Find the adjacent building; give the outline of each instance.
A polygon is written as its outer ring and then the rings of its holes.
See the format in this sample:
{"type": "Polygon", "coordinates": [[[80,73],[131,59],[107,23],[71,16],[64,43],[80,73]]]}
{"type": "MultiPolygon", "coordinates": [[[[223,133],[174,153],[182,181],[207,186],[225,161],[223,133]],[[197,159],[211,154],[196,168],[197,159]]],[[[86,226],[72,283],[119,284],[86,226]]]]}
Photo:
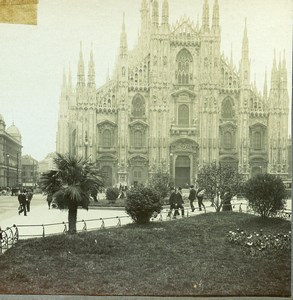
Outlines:
{"type": "Polygon", "coordinates": [[[22,142],[22,138],[20,133],[18,129],[14,124],[10,126],[6,129],[6,125],[3,117],[0,113],[0,187],[13,187],[21,184],[21,164],[22,142]]]}
{"type": "Polygon", "coordinates": [[[22,166],[21,173],[22,185],[23,187],[34,188],[37,186],[38,180],[39,178],[38,161],[30,156],[31,155],[25,155],[21,157],[22,166]]]}
{"type": "Polygon", "coordinates": [[[126,26],[123,18],[117,62],[113,76],[102,86],[97,88],[95,82],[95,68],[93,52],[91,50],[86,81],[85,66],[81,47],[78,65],[77,84],[73,87],[71,75],[64,74],[60,100],[57,140],[57,152],[64,153],[68,152],[89,158],[96,162],[108,178],[106,185],[112,185],[120,182],[130,184],[137,182],[146,182],[151,174],[159,170],[170,173],[176,185],[190,184],[196,180],[199,169],[204,165],[212,162],[235,165],[244,176],[249,177],[261,172],[276,174],[286,178],[289,172],[288,143],[288,124],[289,102],[287,86],[287,69],[284,55],[278,61],[274,53],[270,87],[265,79],[262,93],[251,81],[248,26],[244,23],[242,46],[242,56],[237,69],[231,56],[229,60],[221,52],[221,37],[219,7],[218,0],[214,1],[211,23],[209,16],[209,5],[207,0],[203,3],[202,25],[196,25],[188,18],[184,17],[171,26],[169,22],[169,7],[168,0],[163,0],[161,10],[157,0],[152,1],[142,0],[140,12],[141,24],[137,45],[133,50],[128,49],[126,26]]]}
{"type": "Polygon", "coordinates": [[[54,151],[53,153],[49,153],[43,160],[39,161],[38,166],[39,173],[41,176],[41,174],[54,169],[54,163],[53,159],[55,155],[54,151]]]}

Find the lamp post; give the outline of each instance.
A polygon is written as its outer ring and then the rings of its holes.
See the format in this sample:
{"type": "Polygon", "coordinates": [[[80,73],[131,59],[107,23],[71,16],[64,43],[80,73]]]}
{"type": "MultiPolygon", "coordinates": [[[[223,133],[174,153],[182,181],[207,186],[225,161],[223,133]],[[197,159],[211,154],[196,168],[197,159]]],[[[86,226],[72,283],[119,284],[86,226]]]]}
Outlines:
{"type": "Polygon", "coordinates": [[[7,159],[7,187],[9,187],[9,154],[6,155],[7,159]]]}
{"type": "Polygon", "coordinates": [[[173,155],[174,155],[171,151],[169,155],[170,156],[169,165],[170,166],[169,169],[170,174],[172,179],[174,182],[175,185],[175,174],[173,174],[173,155]]]}
{"type": "Polygon", "coordinates": [[[88,157],[88,142],[87,131],[85,134],[85,139],[84,143],[85,147],[85,159],[89,158],[88,157]]]}
{"type": "Polygon", "coordinates": [[[17,168],[16,179],[16,183],[18,187],[19,184],[19,154],[17,151],[17,168]]]}

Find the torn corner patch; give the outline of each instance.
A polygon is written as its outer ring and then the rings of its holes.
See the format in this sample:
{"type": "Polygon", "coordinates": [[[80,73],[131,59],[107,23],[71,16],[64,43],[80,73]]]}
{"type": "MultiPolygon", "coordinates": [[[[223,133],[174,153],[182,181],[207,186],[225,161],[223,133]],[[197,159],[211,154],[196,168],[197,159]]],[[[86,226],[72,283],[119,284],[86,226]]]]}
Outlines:
{"type": "Polygon", "coordinates": [[[24,24],[33,25],[37,25],[37,12],[38,0],[0,0],[0,23],[24,24]]]}

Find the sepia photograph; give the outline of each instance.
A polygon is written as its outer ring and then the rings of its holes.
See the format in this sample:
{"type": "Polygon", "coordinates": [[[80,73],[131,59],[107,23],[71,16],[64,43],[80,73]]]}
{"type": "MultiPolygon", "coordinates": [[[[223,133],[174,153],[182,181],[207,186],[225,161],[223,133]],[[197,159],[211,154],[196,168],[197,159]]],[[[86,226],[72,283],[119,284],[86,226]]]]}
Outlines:
{"type": "Polygon", "coordinates": [[[110,299],[292,299],[291,267],[292,157],[292,0],[284,0],[0,0],[0,291],[0,300],[36,299],[79,300],[110,299]]]}

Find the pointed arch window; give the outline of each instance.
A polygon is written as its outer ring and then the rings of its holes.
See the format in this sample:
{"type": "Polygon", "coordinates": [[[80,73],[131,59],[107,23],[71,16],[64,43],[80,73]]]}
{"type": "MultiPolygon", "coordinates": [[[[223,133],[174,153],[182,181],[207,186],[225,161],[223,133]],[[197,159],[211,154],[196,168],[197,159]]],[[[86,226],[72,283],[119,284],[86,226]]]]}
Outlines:
{"type": "Polygon", "coordinates": [[[224,147],[225,149],[229,149],[233,148],[233,141],[231,132],[227,131],[226,133],[225,131],[224,138],[224,147]]]}
{"type": "Polygon", "coordinates": [[[134,133],[134,147],[137,148],[141,148],[142,146],[142,132],[140,130],[136,130],[134,133]]]}
{"type": "Polygon", "coordinates": [[[188,127],[189,125],[189,109],[188,105],[185,104],[181,104],[178,108],[178,125],[188,127]]]}
{"type": "Polygon", "coordinates": [[[226,101],[225,99],[222,105],[222,117],[225,118],[229,119],[233,118],[233,111],[232,104],[230,99],[226,99],[226,101]]]}
{"type": "Polygon", "coordinates": [[[111,146],[112,134],[110,130],[108,129],[106,129],[103,131],[102,140],[103,147],[108,148],[112,147],[111,146]]]}
{"type": "Polygon", "coordinates": [[[188,50],[184,49],[182,49],[177,55],[176,59],[177,67],[176,75],[176,79],[178,83],[184,85],[189,84],[192,78],[192,63],[193,61],[192,56],[188,50]]]}
{"type": "Polygon", "coordinates": [[[139,95],[138,95],[133,99],[132,106],[132,112],[133,116],[139,118],[144,116],[145,114],[145,102],[143,97],[139,95]]]}
{"type": "Polygon", "coordinates": [[[253,147],[256,151],[257,150],[261,149],[261,133],[258,131],[257,131],[253,133],[253,147]]]}

